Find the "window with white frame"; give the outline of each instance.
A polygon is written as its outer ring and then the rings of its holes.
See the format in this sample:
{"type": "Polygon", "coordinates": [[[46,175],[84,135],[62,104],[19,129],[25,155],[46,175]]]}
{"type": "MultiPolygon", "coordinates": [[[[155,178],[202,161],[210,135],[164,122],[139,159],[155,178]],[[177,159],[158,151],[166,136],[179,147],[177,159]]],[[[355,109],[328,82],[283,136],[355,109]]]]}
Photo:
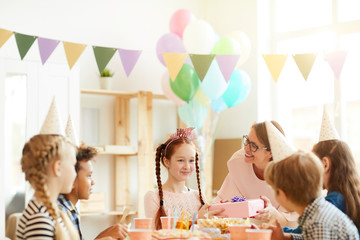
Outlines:
{"type": "Polygon", "coordinates": [[[360,16],[356,11],[360,6],[360,0],[321,0],[317,1],[307,0],[273,0],[274,5],[272,14],[274,23],[271,34],[272,38],[272,52],[279,54],[289,54],[288,58],[277,82],[276,103],[276,108],[280,122],[286,122],[294,143],[297,147],[308,151],[318,140],[322,115],[323,106],[327,105],[327,109],[334,120],[342,139],[349,144],[357,161],[360,161],[360,150],[356,145],[360,138],[360,96],[359,92],[360,86],[360,70],[357,59],[360,55],[360,16]],[[348,51],[340,79],[336,79],[329,65],[324,59],[325,54],[336,50],[344,50],[348,51]],[[291,54],[315,53],[317,57],[307,80],[305,81],[297,67],[291,54]]]}

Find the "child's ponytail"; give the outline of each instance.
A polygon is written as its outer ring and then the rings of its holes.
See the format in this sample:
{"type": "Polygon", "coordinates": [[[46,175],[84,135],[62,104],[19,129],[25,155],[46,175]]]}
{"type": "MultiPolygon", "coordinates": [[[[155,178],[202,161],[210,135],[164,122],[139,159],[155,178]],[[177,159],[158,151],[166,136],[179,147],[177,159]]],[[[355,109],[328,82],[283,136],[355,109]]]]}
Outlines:
{"type": "Polygon", "coordinates": [[[196,172],[197,178],[198,188],[200,201],[201,205],[204,205],[205,203],[202,196],[201,187],[200,173],[199,162],[199,158],[198,153],[196,153],[195,160],[196,172]]]}
{"type": "Polygon", "coordinates": [[[159,145],[156,151],[155,166],[157,182],[159,194],[160,204],[160,206],[156,214],[154,219],[155,221],[155,229],[158,230],[162,228],[161,219],[159,218],[166,215],[164,207],[163,194],[161,179],[161,159],[163,158],[163,154],[164,148],[167,146],[164,144],[160,144],[162,145],[159,145]]]}

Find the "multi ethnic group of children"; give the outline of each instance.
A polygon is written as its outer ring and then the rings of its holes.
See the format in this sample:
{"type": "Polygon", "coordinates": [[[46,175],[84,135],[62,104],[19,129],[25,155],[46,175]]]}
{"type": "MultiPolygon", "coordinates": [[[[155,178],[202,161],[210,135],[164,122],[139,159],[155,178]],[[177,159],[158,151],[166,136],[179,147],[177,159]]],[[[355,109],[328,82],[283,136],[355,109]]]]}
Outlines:
{"type": "MultiPolygon", "coordinates": [[[[229,171],[214,202],[226,202],[236,196],[248,199],[260,198],[264,200],[265,208],[251,220],[256,227],[263,227],[265,222],[274,222],[270,227],[272,231],[272,239],[359,239],[360,219],[360,179],[350,147],[340,139],[324,108],[323,119],[319,142],[313,146],[312,153],[295,149],[286,138],[280,125],[276,121],[254,123],[248,135],[244,135],[244,147],[234,153],[227,163],[229,171]],[[323,198],[323,189],[327,190],[327,195],[323,198]]],[[[40,134],[33,137],[24,145],[21,164],[26,179],[35,191],[33,199],[26,206],[17,228],[17,239],[83,239],[80,227],[79,214],[75,204],[81,199],[89,199],[94,183],[92,176],[93,171],[91,161],[98,154],[94,148],[83,145],[77,148],[70,134],[64,137],[58,129],[45,130],[47,125],[54,124],[45,122],[40,134]]],[[[192,132],[193,128],[177,130],[167,141],[157,147],[155,159],[155,171],[158,188],[148,191],[144,197],[145,216],[153,219],[153,229],[162,229],[160,217],[169,216],[176,211],[191,214],[195,212],[198,218],[210,218],[222,213],[223,209],[208,211],[210,205],[201,190],[200,177],[199,156],[193,141],[195,137],[192,132]],[[195,190],[186,186],[186,182],[195,170],[199,189],[195,190]],[[164,184],[161,179],[161,164],[167,169],[168,176],[164,184]]],[[[123,239],[127,237],[128,225],[118,224],[105,229],[95,239],[123,239]]]]}

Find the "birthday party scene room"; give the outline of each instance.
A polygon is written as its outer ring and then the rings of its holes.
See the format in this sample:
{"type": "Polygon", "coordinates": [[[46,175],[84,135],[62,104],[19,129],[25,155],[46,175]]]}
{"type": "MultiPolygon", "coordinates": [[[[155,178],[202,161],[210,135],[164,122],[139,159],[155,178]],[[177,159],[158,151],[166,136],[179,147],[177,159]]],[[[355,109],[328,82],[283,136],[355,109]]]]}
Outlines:
{"type": "Polygon", "coordinates": [[[360,0],[86,0],[0,0],[0,240],[265,240],[301,239],[312,240],[359,239],[360,229],[360,124],[360,70],[358,56],[360,52],[360,0]]]}

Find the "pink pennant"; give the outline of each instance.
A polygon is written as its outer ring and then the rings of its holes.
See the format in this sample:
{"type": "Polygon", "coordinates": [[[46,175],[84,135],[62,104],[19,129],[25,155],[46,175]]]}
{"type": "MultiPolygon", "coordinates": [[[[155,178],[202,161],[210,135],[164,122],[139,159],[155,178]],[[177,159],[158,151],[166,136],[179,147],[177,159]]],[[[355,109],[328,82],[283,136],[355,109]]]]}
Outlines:
{"type": "Polygon", "coordinates": [[[333,71],[336,78],[339,79],[340,79],[340,77],[343,67],[345,61],[348,53],[349,52],[341,50],[339,51],[333,52],[325,55],[325,59],[329,64],[333,71]]]}
{"type": "Polygon", "coordinates": [[[40,54],[41,59],[43,66],[47,60],[53,52],[59,43],[61,41],[57,40],[55,40],[43,38],[38,37],[38,43],[40,54]]]}
{"type": "Polygon", "coordinates": [[[228,82],[237,63],[239,59],[240,55],[216,55],[216,59],[219,67],[223,75],[226,82],[228,83],[228,82]]]}
{"type": "Polygon", "coordinates": [[[118,49],[119,54],[125,71],[127,75],[128,78],[133,69],[142,51],[140,50],[134,50],[118,49]]]}

